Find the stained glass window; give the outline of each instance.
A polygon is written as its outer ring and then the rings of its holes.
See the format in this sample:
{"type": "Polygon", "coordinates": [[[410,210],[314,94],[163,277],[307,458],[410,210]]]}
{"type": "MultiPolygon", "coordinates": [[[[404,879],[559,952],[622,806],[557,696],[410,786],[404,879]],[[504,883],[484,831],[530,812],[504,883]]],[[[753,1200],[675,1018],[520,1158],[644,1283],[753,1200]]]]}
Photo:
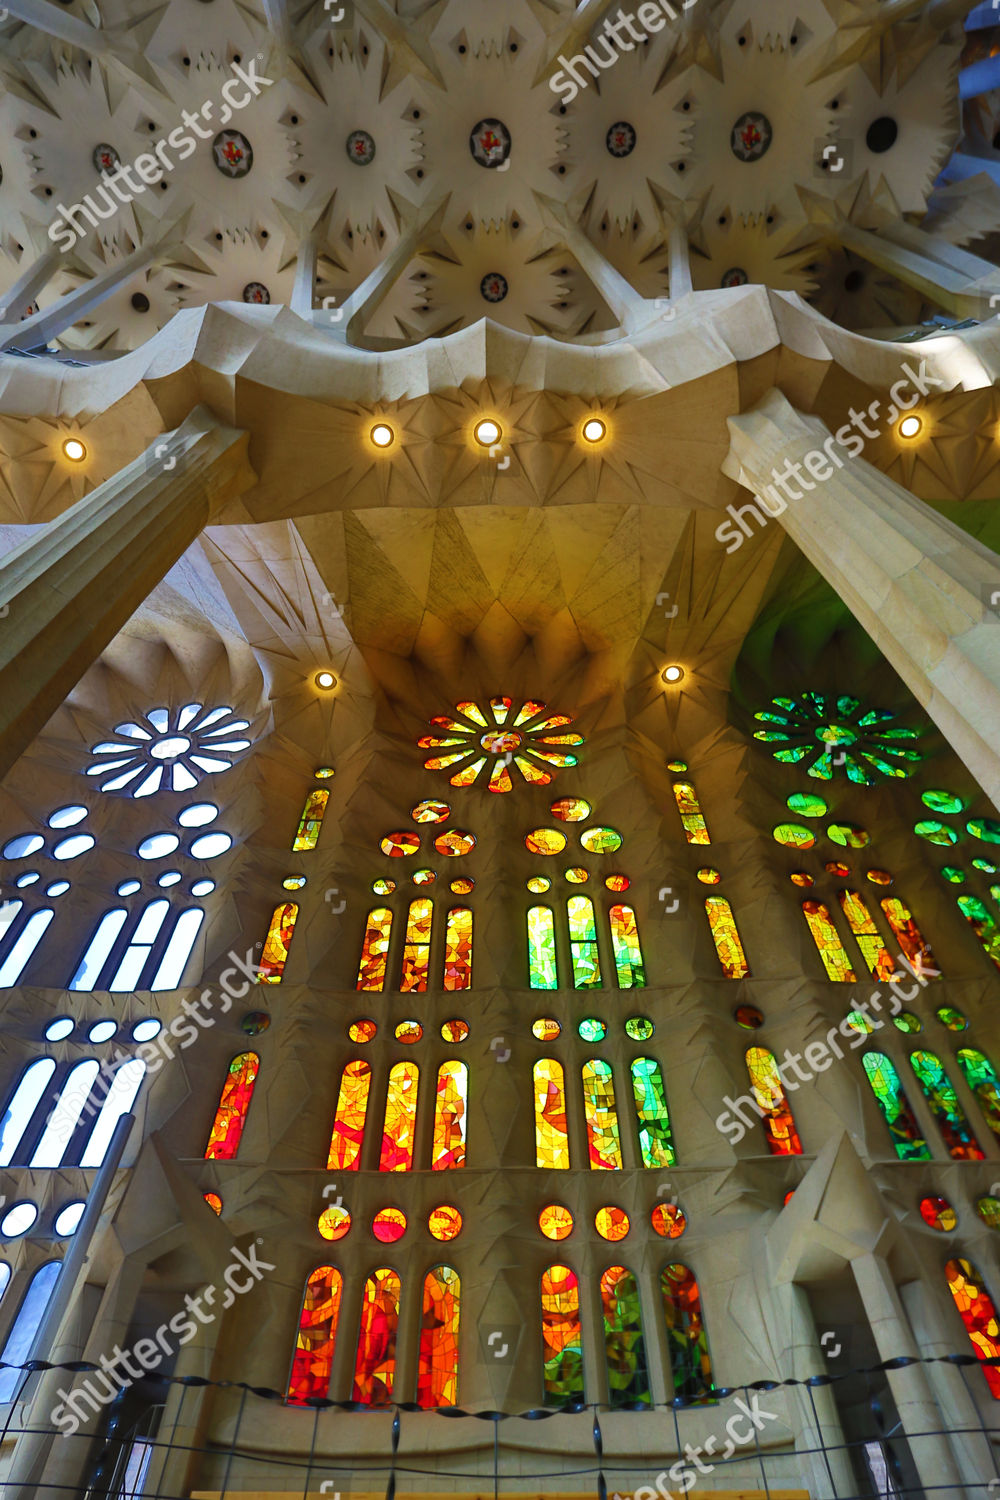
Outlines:
{"type": "Polygon", "coordinates": [[[591,805],[586,800],[576,797],[564,797],[552,802],[550,810],[551,814],[562,821],[571,822],[585,821],[591,814],[591,805]]]}
{"type": "Polygon", "coordinates": [[[916,924],[910,912],[899,898],[889,897],[881,900],[880,905],[887,919],[903,955],[918,972],[938,971],[933,953],[916,924]]]}
{"type": "Polygon", "coordinates": [[[672,1166],[676,1159],[663,1078],[659,1064],[652,1058],[635,1058],[631,1064],[632,1083],[639,1126],[639,1141],[644,1167],[672,1166]]]}
{"type": "Polygon", "coordinates": [[[389,908],[375,908],[368,915],[356,987],[360,991],[383,991],[385,982],[387,961],[393,914],[389,908]]]}
{"type": "Polygon", "coordinates": [[[802,1147],[773,1052],[760,1047],[750,1047],[745,1054],[751,1089],[758,1104],[765,1112],[762,1121],[770,1153],[776,1155],[802,1154],[802,1147]]]}
{"type": "Polygon", "coordinates": [[[910,1061],[926,1099],[936,1119],[949,1154],[956,1160],[982,1160],[984,1155],[958,1102],[957,1096],[939,1058],[930,1052],[919,1050],[911,1054],[910,1061]]]}
{"type": "Polygon", "coordinates": [[[691,1401],[713,1399],[714,1385],[706,1331],[703,1320],[698,1283],[692,1272],[684,1265],[676,1263],[666,1267],[661,1276],[661,1286],[668,1336],[675,1396],[691,1401]]]}
{"type": "Polygon", "coordinates": [[[1000,842],[1000,824],[997,820],[987,818],[971,819],[966,825],[969,833],[983,841],[996,844],[1000,842]]]}
{"type": "Polygon", "coordinates": [[[541,1211],[538,1217],[539,1229],[545,1238],[555,1241],[560,1241],[568,1237],[574,1226],[574,1219],[571,1211],[563,1205],[546,1205],[541,1211]]]}
{"type": "Polygon", "coordinates": [[[417,1393],[417,1403],[424,1408],[451,1407],[457,1403],[458,1341],[460,1306],[460,1278],[453,1268],[441,1265],[432,1269],[424,1279],[417,1393]]]}
{"type": "Polygon", "coordinates": [[[466,908],[454,908],[448,911],[446,924],[443,987],[447,992],[471,989],[473,940],[473,912],[466,908]]]}
{"type": "MultiPolygon", "coordinates": [[[[947,1262],[945,1272],[956,1305],[978,1358],[986,1359],[1000,1356],[1000,1327],[995,1306],[976,1267],[966,1259],[954,1259],[947,1262]]],[[[1000,1400],[1000,1366],[982,1365],[983,1375],[994,1398],[1000,1400]]]]}
{"type": "Polygon", "coordinates": [[[306,1284],[286,1400],[291,1404],[302,1405],[311,1398],[328,1398],[343,1283],[341,1273],[332,1266],[322,1266],[310,1274],[306,1284]]]}
{"type": "Polygon", "coordinates": [[[118,1120],[125,1114],[131,1111],[145,1075],[146,1065],[141,1059],[133,1058],[117,1065],[89,1137],[80,1155],[79,1164],[83,1168],[98,1167],[102,1165],[118,1120]]]}
{"type": "Polygon", "coordinates": [[[824,799],[814,792],[797,792],[790,795],[786,800],[786,804],[790,811],[803,817],[812,818],[819,818],[825,815],[829,810],[828,804],[824,799]]]}
{"type": "Polygon", "coordinates": [[[462,1213],[452,1205],[439,1205],[430,1211],[428,1218],[428,1230],[432,1237],[441,1242],[450,1242],[457,1238],[461,1231],[463,1223],[462,1213]]]}
{"type": "Polygon", "coordinates": [[[600,1281],[609,1387],[610,1404],[613,1408],[628,1405],[650,1405],[651,1398],[637,1284],[633,1274],[622,1266],[613,1266],[604,1272],[600,1281]]]}
{"type": "Polygon", "coordinates": [[[352,1399],[370,1405],[383,1405],[391,1402],[395,1371],[395,1353],[399,1314],[400,1280],[395,1271],[381,1267],[370,1275],[364,1285],[361,1318],[352,1399]]]}
{"type": "Polygon", "coordinates": [[[601,986],[601,974],[593,903],[588,896],[573,896],[568,899],[567,904],[574,984],[574,988],[579,989],[601,986]]]}
{"type": "Polygon", "coordinates": [[[902,1160],[931,1160],[931,1151],[922,1136],[892,1061],[885,1055],[878,1052],[866,1052],[861,1059],[877,1103],[885,1119],[898,1157],[902,1160]]]}
{"type": "Polygon", "coordinates": [[[651,1225],[656,1233],[662,1237],[677,1238],[683,1234],[687,1225],[686,1215],[680,1207],[672,1203],[668,1204],[658,1203],[652,1210],[650,1216],[651,1225]]]}
{"type": "Polygon", "coordinates": [[[570,1268],[557,1264],[548,1268],[541,1277],[541,1290],[544,1388],[543,1399],[547,1405],[556,1406],[582,1401],[584,1396],[581,1329],[578,1279],[570,1268]]]}
{"type": "Polygon", "coordinates": [[[405,1214],[402,1210],[392,1207],[386,1207],[376,1213],[372,1222],[372,1232],[375,1238],[382,1243],[394,1243],[403,1237],[407,1228],[407,1219],[405,1214]]]}
{"type": "Polygon", "coordinates": [[[276,984],[281,982],[299,911],[297,903],[289,902],[276,907],[273,913],[258,969],[258,982],[276,984]]]}
{"type": "Polygon", "coordinates": [[[709,845],[711,841],[703,814],[693,785],[686,781],[673,782],[673,790],[687,842],[693,845],[709,845]]]}
{"type": "Polygon", "coordinates": [[[750,971],[729,901],[722,896],[709,896],[704,902],[714,943],[725,977],[729,979],[746,979],[750,971]]]}
{"type": "Polygon", "coordinates": [[[540,1059],[534,1064],[533,1078],[535,1113],[536,1165],[544,1168],[567,1169],[570,1165],[563,1065],[554,1059],[540,1059]]]}
{"type": "Polygon", "coordinates": [[[358,1169],[363,1139],[372,1075],[371,1067],[367,1062],[356,1059],[347,1063],[343,1069],[328,1159],[328,1167],[343,1170],[358,1169]]]}
{"type": "Polygon", "coordinates": [[[830,824],[827,829],[827,834],[831,841],[843,847],[855,849],[861,849],[867,847],[870,842],[870,835],[864,829],[854,825],[842,824],[830,824]]]}
{"type": "Polygon", "coordinates": [[[890,980],[895,972],[895,965],[885,946],[868,907],[860,892],[844,889],[837,892],[840,904],[866,964],[872,976],[884,981],[890,980]]]}
{"type": "Polygon", "coordinates": [[[789,822],[776,825],[772,831],[772,836],[776,842],[782,846],[800,850],[806,850],[814,847],[816,843],[815,834],[807,827],[801,824],[789,822]]]}
{"type": "Polygon", "coordinates": [[[849,959],[831,919],[828,908],[821,902],[810,900],[801,904],[812,937],[829,979],[839,982],[854,982],[856,978],[849,959]]]}
{"type": "Polygon", "coordinates": [[[919,1203],[919,1210],[924,1221],[930,1227],[939,1232],[950,1232],[957,1226],[957,1216],[953,1208],[946,1199],[940,1196],[924,1196],[919,1203]]]}
{"type": "Polygon", "coordinates": [[[464,1063],[451,1060],[443,1063],[438,1070],[431,1167],[436,1170],[459,1168],[465,1165],[466,1145],[468,1070],[464,1063]]]}
{"type": "Polygon", "coordinates": [[[629,906],[615,905],[610,908],[609,915],[614,958],[619,988],[645,987],[646,982],[644,963],[634,910],[629,906]]]}
{"type": "Polygon", "coordinates": [[[329,789],[315,788],[308,795],[292,846],[294,852],[310,851],[316,847],[330,795],[329,789]]]}
{"type": "Polygon", "coordinates": [[[836,697],[807,689],[796,698],[774,697],[766,709],[757,712],[754,717],[772,727],[754,732],[756,740],[783,746],[771,752],[778,761],[802,765],[811,777],[830,781],[841,766],[852,783],[869,786],[878,783],[873,770],[886,777],[906,777],[912,774],[922,754],[911,746],[923,730],[893,724],[894,712],[876,707],[859,714],[862,705],[859,699],[844,694],[836,697]]]}
{"type": "Polygon", "coordinates": [[[627,1212],[616,1205],[610,1205],[599,1208],[595,1216],[595,1229],[599,1236],[609,1242],[616,1243],[627,1237],[630,1229],[630,1222],[627,1212]]]}
{"type": "Polygon", "coordinates": [[[409,904],[400,982],[400,992],[425,991],[427,987],[431,931],[433,912],[433,902],[426,898],[420,898],[409,904]]]}
{"type": "Polygon", "coordinates": [[[384,836],[380,842],[381,852],[390,858],[406,858],[415,855],[420,847],[420,835],[410,830],[393,831],[384,836]]]}
{"type": "Polygon", "coordinates": [[[582,1071],[584,1102],[590,1167],[596,1169],[622,1169],[622,1159],[612,1071],[611,1065],[602,1059],[592,1059],[585,1064],[582,1071]]]}
{"type": "Polygon", "coordinates": [[[352,1217],[349,1210],[342,1205],[334,1204],[324,1209],[320,1214],[317,1221],[317,1229],[322,1238],[332,1242],[342,1239],[350,1230],[352,1223],[352,1217]]]}
{"type": "Polygon", "coordinates": [[[60,1165],[78,1124],[100,1070],[100,1066],[96,1060],[85,1060],[77,1063],[64,1080],[55,1109],[47,1117],[45,1129],[38,1142],[30,1162],[32,1167],[55,1167],[60,1165]]]}
{"type": "Polygon", "coordinates": [[[588,852],[601,855],[615,852],[622,847],[622,836],[615,830],[609,827],[596,827],[585,830],[580,836],[581,846],[588,852]]]}
{"type": "Polygon", "coordinates": [[[394,1038],[398,1041],[408,1045],[413,1044],[422,1039],[423,1029],[421,1023],[413,1019],[406,1019],[399,1022],[394,1029],[394,1038]]]}
{"type": "Polygon", "coordinates": [[[230,1065],[205,1153],[205,1159],[231,1159],[235,1157],[243,1131],[260,1064],[258,1055],[248,1052],[235,1056],[230,1065]]]}
{"type": "Polygon", "coordinates": [[[525,846],[531,853],[542,856],[554,856],[565,851],[567,840],[565,833],[558,829],[538,828],[528,833],[525,837],[525,846]]]}
{"type": "Polygon", "coordinates": [[[992,1064],[982,1052],[971,1048],[959,1048],[957,1054],[957,1059],[968,1086],[976,1096],[988,1125],[992,1132],[1000,1137],[1000,1081],[992,1064]]]}
{"type": "Polygon", "coordinates": [[[510,793],[513,783],[509,768],[511,762],[530,785],[549,785],[559,768],[577,764],[577,757],[560,747],[582,745],[583,737],[575,733],[551,733],[573,723],[567,715],[553,715],[540,722],[530,723],[546,706],[533,700],[523,704],[509,728],[506,721],[514,700],[505,697],[490,699],[492,723],[475,702],[468,701],[455,706],[469,723],[447,715],[437,715],[429,721],[436,734],[419,739],[420,748],[446,751],[423,762],[428,770],[443,770],[459,767],[449,778],[453,786],[471,786],[489,763],[488,790],[497,793],[510,793]]]}
{"type": "Polygon", "coordinates": [[[23,1073],[2,1117],[2,1129],[0,1133],[0,1165],[5,1167],[10,1164],[49,1082],[56,1071],[56,1062],[51,1058],[41,1058],[29,1064],[23,1073]]]}
{"type": "MultiPolygon", "coordinates": [[[[0,1405],[11,1401],[20,1388],[23,1377],[20,1368],[11,1368],[26,1363],[63,1264],[59,1259],[43,1263],[33,1274],[0,1354],[0,1361],[8,1367],[0,1370],[0,1405]]],[[[0,1262],[0,1294],[5,1291],[10,1279],[10,1269],[5,1262],[0,1262]]]]}
{"type": "Polygon", "coordinates": [[[529,981],[531,989],[557,989],[558,981],[553,911],[546,906],[536,906],[529,909],[527,916],[529,981]]]}
{"type": "Polygon", "coordinates": [[[961,895],[956,899],[960,910],[974,931],[984,951],[996,966],[1000,969],[1000,932],[994,919],[984,904],[976,897],[969,895],[961,895]]]}
{"type": "Polygon", "coordinates": [[[419,1074],[417,1065],[410,1062],[399,1062],[390,1070],[379,1169],[385,1171],[407,1171],[412,1170],[419,1074]]]}
{"type": "Polygon", "coordinates": [[[476,844],[476,836],[470,832],[458,829],[449,829],[434,837],[434,848],[441,856],[458,858],[466,855],[472,851],[476,844]]]}

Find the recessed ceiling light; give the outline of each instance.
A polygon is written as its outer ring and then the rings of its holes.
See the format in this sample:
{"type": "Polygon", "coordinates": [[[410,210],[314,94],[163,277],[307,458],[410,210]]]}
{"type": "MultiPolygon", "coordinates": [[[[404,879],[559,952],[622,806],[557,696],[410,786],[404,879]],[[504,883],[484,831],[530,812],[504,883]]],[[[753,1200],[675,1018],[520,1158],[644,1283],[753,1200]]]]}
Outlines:
{"type": "Polygon", "coordinates": [[[683,668],[678,665],[669,665],[662,672],[662,680],[670,684],[674,684],[682,680],[685,674],[683,668]]]}
{"type": "Polygon", "coordinates": [[[83,442],[76,438],[68,438],[63,441],[62,450],[65,457],[72,462],[80,462],[87,456],[87,449],[83,442]]]}
{"type": "Polygon", "coordinates": [[[475,436],[478,443],[485,447],[490,447],[498,443],[503,435],[500,425],[494,419],[483,419],[478,422],[475,429],[475,436]]]}
{"type": "Polygon", "coordinates": [[[376,447],[383,449],[388,448],[394,441],[394,431],[387,423],[376,423],[371,430],[371,440],[376,447]]]}
{"type": "Polygon", "coordinates": [[[318,687],[323,690],[329,690],[335,687],[337,680],[334,674],[326,670],[318,672],[315,676],[315,682],[318,687]]]}
{"type": "Polygon", "coordinates": [[[914,439],[922,429],[922,423],[919,417],[914,415],[910,415],[903,418],[899,425],[898,431],[901,437],[908,439],[914,439]]]}
{"type": "Polygon", "coordinates": [[[600,442],[606,435],[607,429],[603,420],[595,417],[589,419],[584,423],[582,431],[583,436],[586,441],[592,443],[600,442]]]}

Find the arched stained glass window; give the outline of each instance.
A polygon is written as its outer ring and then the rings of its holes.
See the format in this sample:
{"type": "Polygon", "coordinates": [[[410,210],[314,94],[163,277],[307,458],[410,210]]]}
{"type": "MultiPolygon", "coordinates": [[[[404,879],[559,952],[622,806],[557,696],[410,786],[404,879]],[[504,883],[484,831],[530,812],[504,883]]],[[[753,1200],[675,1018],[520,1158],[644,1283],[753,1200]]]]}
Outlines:
{"type": "Polygon", "coordinates": [[[588,1143],[589,1163],[592,1169],[622,1169],[622,1158],[611,1064],[602,1059],[593,1059],[584,1064],[582,1071],[584,1104],[588,1143]]]}
{"type": "Polygon", "coordinates": [[[394,913],[388,908],[375,908],[368,915],[356,986],[358,991],[380,992],[384,989],[389,945],[394,913]]]}
{"type": "Polygon", "coordinates": [[[205,1159],[233,1159],[237,1153],[260,1065],[259,1055],[250,1052],[235,1056],[230,1064],[205,1153],[205,1159]]]}
{"type": "Polygon", "coordinates": [[[980,1051],[969,1048],[960,1048],[957,1053],[958,1062],[968,1085],[976,1096],[988,1125],[993,1133],[1000,1136],[1000,1080],[988,1058],[980,1051]]]}
{"type": "Polygon", "coordinates": [[[91,1091],[100,1071],[100,1063],[91,1059],[75,1064],[65,1079],[56,1104],[49,1116],[30,1163],[34,1167],[55,1167],[60,1165],[89,1100],[91,1091]]]}
{"type": "Polygon", "coordinates": [[[54,915],[54,911],[50,908],[34,911],[28,919],[0,966],[0,989],[17,985],[24,970],[37,948],[54,915]]]}
{"type": "Polygon", "coordinates": [[[0,1124],[0,1166],[5,1167],[11,1163],[39,1104],[56,1069],[56,1062],[50,1058],[41,1058],[28,1065],[14,1091],[0,1124]]]}
{"type": "Polygon", "coordinates": [[[404,993],[427,991],[430,943],[433,914],[433,902],[426,898],[418,898],[409,905],[400,979],[400,991],[404,993]]]}
{"type": "Polygon", "coordinates": [[[639,1127],[639,1141],[644,1167],[672,1166],[676,1160],[664,1083],[659,1064],[652,1058],[635,1058],[631,1064],[631,1075],[639,1127]]]}
{"type": "Polygon", "coordinates": [[[530,989],[554,990],[558,985],[558,979],[553,911],[544,905],[530,908],[527,915],[529,978],[530,989]]]}
{"type": "Polygon", "coordinates": [[[316,847],[326,810],[330,794],[328,789],[314,788],[308,795],[292,846],[293,852],[311,851],[316,847]]]}
{"type": "Polygon", "coordinates": [[[609,1403],[613,1408],[633,1404],[650,1405],[651,1399],[646,1354],[642,1328],[638,1289],[634,1275],[623,1266],[614,1266],[605,1271],[600,1281],[609,1387],[609,1403]]]}
{"type": "Polygon", "coordinates": [[[391,1402],[395,1373],[395,1354],[399,1315],[400,1279],[396,1272],[388,1268],[380,1268],[371,1274],[364,1284],[361,1318],[352,1399],[370,1405],[383,1405],[391,1402]]]}
{"type": "Polygon", "coordinates": [[[676,1263],[666,1267],[660,1276],[675,1396],[691,1401],[711,1399],[714,1392],[712,1369],[697,1280],[684,1264],[676,1263]]]}
{"type": "Polygon", "coordinates": [[[473,936],[473,912],[468,908],[452,908],[447,914],[445,940],[445,951],[443,985],[444,991],[457,991],[470,989],[472,984],[473,936]]]}
{"type": "Polygon", "coordinates": [[[431,1168],[436,1170],[464,1167],[466,1158],[466,1145],[468,1069],[463,1062],[448,1060],[439,1067],[437,1078],[431,1168]]]}
{"type": "Polygon", "coordinates": [[[170,902],[165,899],[157,899],[150,902],[144,907],[125,951],[107,987],[112,992],[128,992],[138,989],[142,973],[157,938],[170,910],[170,902]]]}
{"type": "Polygon", "coordinates": [[[718,957],[726,979],[746,979],[750,971],[729,901],[722,896],[711,896],[705,899],[705,908],[718,957]]]}
{"type": "Polygon", "coordinates": [[[340,1271],[330,1266],[322,1266],[311,1273],[306,1284],[286,1400],[291,1404],[303,1404],[311,1398],[324,1399],[328,1396],[341,1301],[343,1281],[340,1271]]]}
{"type": "MultiPolygon", "coordinates": [[[[0,1362],[6,1365],[19,1366],[26,1362],[46,1308],[58,1278],[62,1262],[57,1260],[45,1263],[36,1270],[29,1284],[0,1356],[0,1362]]],[[[23,1371],[18,1368],[0,1368],[0,1404],[11,1402],[24,1379],[23,1371]]],[[[9,1282],[10,1273],[8,1268],[6,1281],[9,1282]]]]}
{"type": "Polygon", "coordinates": [[[921,1136],[918,1125],[892,1062],[887,1056],[878,1052],[866,1052],[862,1057],[862,1062],[877,1103],[885,1119],[898,1157],[902,1160],[931,1160],[931,1152],[926,1141],[921,1136]]]}
{"type": "Polygon", "coordinates": [[[610,908],[609,917],[614,958],[619,989],[627,989],[646,986],[646,978],[635,913],[631,906],[615,905],[610,908]]]}
{"type": "Polygon", "coordinates": [[[898,897],[886,897],[879,902],[903,954],[917,972],[939,972],[933,953],[914,920],[910,911],[898,897]]]}
{"type": "Polygon", "coordinates": [[[565,1265],[551,1265],[542,1275],[541,1284],[544,1402],[548,1406],[559,1406],[584,1400],[581,1329],[578,1280],[574,1272],[565,1265]]]}
{"type": "Polygon", "coordinates": [[[93,991],[118,937],[129,916],[128,908],[115,908],[105,913],[100,920],[92,938],[67,986],[68,990],[88,992],[93,991]]]}
{"type": "MultiPolygon", "coordinates": [[[[966,1259],[954,1259],[947,1262],[945,1269],[950,1290],[977,1356],[981,1360],[1000,1356],[1000,1326],[995,1306],[976,1267],[966,1259]]],[[[1000,1366],[982,1365],[982,1372],[994,1399],[1000,1399],[1000,1366]]]]}
{"type": "Polygon", "coordinates": [[[955,1160],[982,1160],[984,1155],[959,1104],[954,1088],[939,1058],[931,1052],[920,1050],[911,1053],[910,1061],[925,1097],[934,1115],[949,1153],[955,1160]]]}
{"type": "Polygon", "coordinates": [[[379,1169],[383,1171],[408,1171],[412,1169],[415,1131],[419,1070],[416,1064],[409,1062],[399,1062],[390,1070],[379,1169]]]}
{"type": "Polygon", "coordinates": [[[836,895],[871,976],[885,982],[894,976],[896,966],[885,945],[868,907],[860,892],[842,888],[836,895]]]}
{"type": "Polygon", "coordinates": [[[90,1135],[80,1158],[80,1167],[98,1167],[102,1165],[115,1128],[120,1118],[131,1110],[140,1090],[147,1066],[141,1059],[133,1058],[123,1062],[116,1068],[90,1135]]]}
{"type": "Polygon", "coordinates": [[[364,1133],[373,1070],[368,1063],[355,1058],[346,1064],[342,1073],[327,1167],[342,1170],[358,1169],[364,1133]]]}
{"type": "Polygon", "coordinates": [[[150,982],[150,988],[153,992],[178,988],[181,984],[184,971],[205,917],[204,910],[192,908],[184,911],[179,915],[155,974],[150,982]]]}
{"type": "Polygon", "coordinates": [[[995,920],[982,901],[971,895],[962,895],[956,898],[960,910],[974,931],[984,951],[996,966],[1000,969],[1000,931],[995,920]]]}
{"type": "Polygon", "coordinates": [[[707,845],[711,843],[705,820],[693,785],[687,781],[675,781],[673,785],[673,791],[680,815],[687,842],[693,845],[707,845]]]}
{"type": "Polygon", "coordinates": [[[572,896],[567,902],[574,988],[579,989],[601,986],[601,974],[593,903],[588,896],[572,896]]]}
{"type": "Polygon", "coordinates": [[[543,1058],[534,1063],[533,1079],[535,1114],[536,1164],[539,1168],[568,1169],[570,1165],[563,1065],[555,1059],[543,1058]]]}
{"type": "Polygon", "coordinates": [[[806,900],[801,905],[812,937],[829,979],[838,982],[854,982],[856,977],[847,954],[830,916],[827,906],[816,900],[806,900]]]}
{"type": "Polygon", "coordinates": [[[417,1403],[424,1408],[450,1407],[457,1404],[459,1319],[460,1315],[460,1279],[457,1272],[449,1266],[441,1265],[430,1270],[424,1281],[421,1331],[420,1335],[417,1403]]]}
{"type": "Polygon", "coordinates": [[[288,956],[288,952],[299,913],[298,903],[286,902],[276,907],[273,912],[258,968],[257,982],[274,984],[281,983],[288,956]]]}
{"type": "Polygon", "coordinates": [[[750,1047],[745,1055],[751,1088],[758,1105],[764,1111],[763,1122],[770,1154],[781,1155],[802,1154],[802,1147],[773,1052],[761,1047],[750,1047]]]}

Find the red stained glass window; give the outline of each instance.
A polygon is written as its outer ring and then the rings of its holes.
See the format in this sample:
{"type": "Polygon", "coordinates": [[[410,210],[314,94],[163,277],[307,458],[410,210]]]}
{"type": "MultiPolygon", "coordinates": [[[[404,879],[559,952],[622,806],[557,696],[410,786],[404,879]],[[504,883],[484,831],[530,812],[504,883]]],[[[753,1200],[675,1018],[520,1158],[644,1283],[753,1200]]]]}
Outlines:
{"type": "MultiPolygon", "coordinates": [[[[975,1266],[966,1259],[953,1259],[948,1262],[945,1271],[955,1303],[977,1355],[981,1359],[1000,1356],[1000,1328],[995,1307],[975,1266]]],[[[983,1373],[994,1399],[1000,1399],[1000,1366],[983,1365],[983,1373]]]]}
{"type": "Polygon", "coordinates": [[[205,1153],[205,1159],[233,1159],[237,1153],[260,1064],[259,1055],[249,1052],[237,1056],[231,1061],[205,1153]]]}
{"type": "Polygon", "coordinates": [[[391,1401],[394,1381],[396,1360],[395,1356],[399,1314],[400,1278],[392,1269],[380,1268],[365,1280],[352,1399],[370,1405],[384,1405],[391,1401]]]}
{"type": "Polygon", "coordinates": [[[459,1317],[460,1313],[460,1278],[453,1268],[439,1265],[430,1271],[424,1281],[421,1331],[420,1338],[417,1401],[422,1408],[453,1407],[457,1402],[459,1317]]]}
{"type": "Polygon", "coordinates": [[[347,1063],[343,1070],[328,1158],[328,1167],[343,1170],[358,1169],[363,1140],[372,1075],[368,1062],[356,1059],[347,1063]]]}
{"type": "Polygon", "coordinates": [[[777,1155],[802,1154],[802,1147],[773,1053],[764,1048],[752,1047],[746,1051],[746,1062],[752,1091],[759,1107],[764,1110],[763,1123],[770,1153],[777,1155]]]}
{"type": "Polygon", "coordinates": [[[291,1404],[303,1404],[311,1398],[324,1399],[328,1396],[342,1292],[342,1276],[338,1270],[329,1266],[321,1266],[308,1277],[301,1311],[293,1361],[286,1399],[291,1404]]]}
{"type": "Polygon", "coordinates": [[[281,982],[299,911],[298,904],[288,901],[274,910],[258,967],[258,982],[276,984],[281,982]]]}

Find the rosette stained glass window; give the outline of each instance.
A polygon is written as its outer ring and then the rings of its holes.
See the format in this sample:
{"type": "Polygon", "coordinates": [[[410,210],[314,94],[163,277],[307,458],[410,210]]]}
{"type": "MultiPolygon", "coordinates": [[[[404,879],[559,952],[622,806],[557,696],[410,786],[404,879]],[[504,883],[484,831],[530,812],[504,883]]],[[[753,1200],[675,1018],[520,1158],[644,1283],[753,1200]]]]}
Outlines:
{"type": "Polygon", "coordinates": [[[489,792],[508,793],[513,789],[512,767],[527,784],[548,786],[561,769],[578,764],[574,750],[585,742],[582,736],[569,730],[573,718],[559,714],[549,715],[544,702],[524,701],[516,711],[511,697],[490,698],[486,711],[470,700],[456,704],[454,715],[439,715],[429,720],[433,733],[418,740],[419,748],[435,752],[424,762],[427,770],[448,772],[451,785],[458,787],[472,786],[483,775],[489,792]]]}
{"type": "Polygon", "coordinates": [[[755,738],[771,747],[775,760],[802,766],[811,777],[831,781],[840,769],[855,784],[872,787],[882,778],[905,778],[912,774],[923,756],[914,746],[923,730],[895,724],[896,713],[876,707],[862,711],[861,700],[847,695],[835,696],[807,690],[796,698],[776,697],[754,717],[766,727],[755,732],[755,738]]]}

